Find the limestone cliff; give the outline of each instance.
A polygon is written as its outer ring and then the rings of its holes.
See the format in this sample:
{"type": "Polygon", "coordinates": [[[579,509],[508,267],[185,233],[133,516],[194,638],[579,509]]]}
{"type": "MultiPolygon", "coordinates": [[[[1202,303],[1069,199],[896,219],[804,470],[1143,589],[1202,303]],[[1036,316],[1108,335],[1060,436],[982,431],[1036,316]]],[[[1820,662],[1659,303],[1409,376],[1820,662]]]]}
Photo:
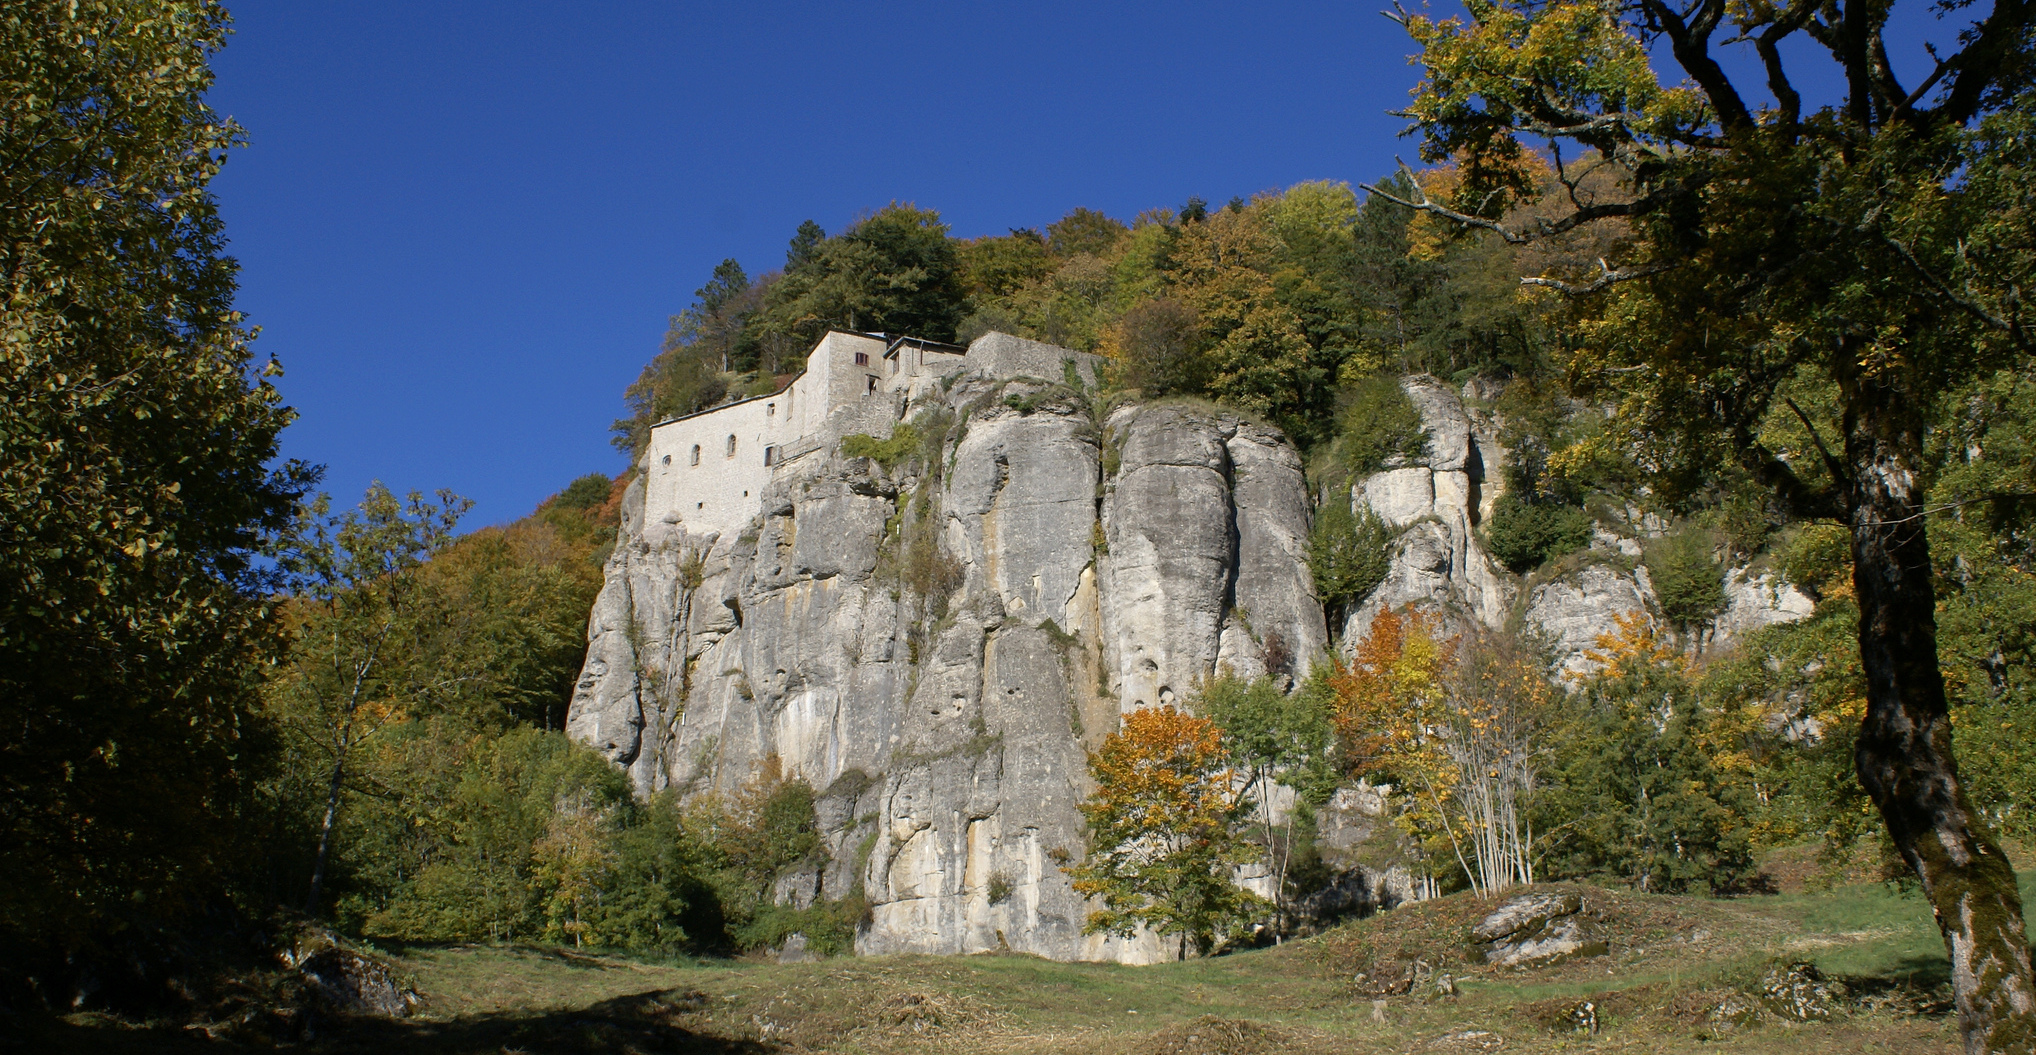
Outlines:
{"type": "MultiPolygon", "coordinates": [[[[801,448],[773,469],[755,521],[735,532],[690,533],[679,516],[647,516],[641,481],[628,491],[620,540],[591,618],[588,660],[572,701],[568,731],[629,770],[640,790],[735,791],[771,758],[816,789],[830,861],[819,873],[785,877],[778,895],[795,903],[860,893],[870,906],[861,952],[961,953],[1005,948],[1060,959],[1153,960],[1168,954],[1156,944],[1082,936],[1086,908],[1059,867],[1085,851],[1078,803],[1089,791],[1085,753],[1115,728],[1123,710],[1184,699],[1217,671],[1303,675],[1332,645],[1306,560],[1312,506],[1299,455],[1279,432],[1212,405],[1168,402],[1101,409],[1090,391],[1051,381],[1002,378],[964,369],[942,382],[846,409],[856,428],[881,432],[908,418],[928,442],[886,466],[843,453],[839,438],[801,448]]],[[[1634,539],[1609,535],[1570,571],[1524,582],[1496,565],[1477,540],[1506,457],[1490,414],[1431,377],[1404,381],[1431,438],[1425,454],[1364,479],[1353,493],[1398,531],[1387,580],[1338,630],[1346,649],[1384,606],[1418,606],[1497,629],[1516,619],[1541,633],[1572,666],[1618,613],[1649,610],[1653,599],[1634,539]]],[[[1801,614],[1801,594],[1738,569],[1718,633],[1731,635],[1801,614]]],[[[1367,859],[1344,844],[1382,827],[1378,803],[1345,795],[1324,812],[1326,852],[1334,859],[1367,859]]],[[[1359,906],[1411,896],[1408,880],[1353,868],[1323,900],[1359,906]]]]}
{"type": "Polygon", "coordinates": [[[1004,947],[1061,959],[1153,960],[1163,949],[1080,934],[1086,908],[1058,866],[1084,852],[1078,803],[1087,792],[1086,751],[1115,728],[1122,709],[1183,698],[1224,664],[1241,674],[1302,671],[1329,643],[1305,559],[1310,510],[1299,456],[1277,431],[1211,407],[1161,404],[1120,408],[1100,420],[1086,394],[1058,384],[967,376],[905,410],[947,437],[931,455],[884,467],[827,447],[781,466],[764,494],[759,521],[736,536],[688,534],[679,523],[646,523],[640,492],[627,496],[623,532],[590,623],[590,654],[571,707],[569,731],[629,769],[640,789],[735,790],[770,756],[817,789],[832,862],[822,874],[788,879],[781,894],[798,901],[862,892],[872,908],[861,951],[971,952],[1004,947]]]}

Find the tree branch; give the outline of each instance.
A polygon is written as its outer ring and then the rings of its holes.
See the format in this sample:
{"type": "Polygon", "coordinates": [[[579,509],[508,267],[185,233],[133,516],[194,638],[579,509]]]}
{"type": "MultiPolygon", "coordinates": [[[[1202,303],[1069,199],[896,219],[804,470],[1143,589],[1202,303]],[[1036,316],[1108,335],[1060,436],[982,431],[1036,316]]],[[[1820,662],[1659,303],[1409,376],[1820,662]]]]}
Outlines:
{"type": "Polygon", "coordinates": [[[1721,68],[1708,52],[1709,39],[1724,9],[1724,0],[1698,0],[1695,22],[1688,21],[1662,0],[1642,0],[1642,9],[1670,41],[1677,61],[1705,92],[1724,129],[1729,132],[1753,127],[1754,121],[1745,103],[1721,68]]]}
{"type": "Polygon", "coordinates": [[[1602,219],[1636,216],[1646,214],[1683,193],[1680,188],[1655,191],[1633,201],[1579,206],[1574,212],[1554,220],[1537,219],[1532,227],[1514,230],[1497,221],[1452,209],[1429,198],[1411,169],[1402,160],[1399,165],[1418,197],[1414,200],[1400,197],[1373,184],[1359,184],[1360,188],[1389,202],[1416,211],[1429,213],[1461,225],[1491,231],[1512,245],[1527,245],[1544,238],[1557,236],[1602,219]]]}
{"type": "Polygon", "coordinates": [[[1601,257],[1598,261],[1600,276],[1588,283],[1577,285],[1546,277],[1524,277],[1519,281],[1522,285],[1554,289],[1568,296],[1581,296],[1599,292],[1621,282],[1647,277],[1673,269],[1676,265],[1657,263],[1649,264],[1630,271],[1614,270],[1601,257]]]}
{"type": "Polygon", "coordinates": [[[1830,451],[1825,444],[1818,429],[1808,416],[1791,397],[1784,397],[1783,402],[1795,415],[1806,429],[1825,464],[1827,471],[1831,473],[1834,481],[1844,479],[1844,467],[1830,451]]]}
{"type": "Polygon", "coordinates": [[[2032,0],[1997,0],[1993,10],[1979,26],[1970,43],[1946,61],[1955,73],[1937,112],[1938,117],[1960,124],[1970,121],[1987,101],[1988,90],[1993,87],[2016,51],[2016,45],[2026,31],[2032,14],[2032,0]]]}

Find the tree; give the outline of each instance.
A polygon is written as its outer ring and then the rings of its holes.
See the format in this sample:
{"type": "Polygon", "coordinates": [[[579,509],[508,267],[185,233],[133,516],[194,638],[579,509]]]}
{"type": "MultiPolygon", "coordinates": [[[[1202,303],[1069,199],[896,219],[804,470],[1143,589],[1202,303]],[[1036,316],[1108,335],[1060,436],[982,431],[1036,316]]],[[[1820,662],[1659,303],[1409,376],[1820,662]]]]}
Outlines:
{"type": "Polygon", "coordinates": [[[1347,765],[1353,774],[1405,788],[1398,824],[1434,857],[1445,844],[1473,889],[1482,896],[1534,879],[1532,829],[1526,806],[1541,763],[1541,729],[1550,706],[1550,688],[1538,664],[1515,640],[1476,630],[1465,638],[1439,639],[1431,618],[1388,610],[1379,613],[1348,664],[1333,663],[1327,679],[1347,765]]]}
{"type": "Polygon", "coordinates": [[[302,725],[325,753],[328,776],[324,810],[306,902],[306,913],[316,914],[353,751],[387,724],[404,718],[408,695],[400,691],[405,655],[428,664],[432,659],[402,639],[418,625],[411,618],[421,590],[416,570],[450,541],[452,530],[472,502],[441,490],[435,503],[414,492],[401,501],[378,482],[370,486],[358,508],[331,517],[329,499],[321,495],[306,512],[294,559],[300,563],[304,586],[297,599],[300,643],[273,685],[283,713],[302,725]]]}
{"type": "Polygon", "coordinates": [[[1103,908],[1090,913],[1083,932],[1135,936],[1141,928],[1179,936],[1179,957],[1185,959],[1190,947],[1204,955],[1243,929],[1260,898],[1234,884],[1233,868],[1255,857],[1255,849],[1239,835],[1238,825],[1251,803],[1237,791],[1237,778],[1216,723],[1167,706],[1129,711],[1120,730],[1110,735],[1089,762],[1098,788],[1080,807],[1089,828],[1090,850],[1083,864],[1067,868],[1077,892],[1102,901],[1103,908]]]}
{"type": "Polygon", "coordinates": [[[1752,794],[1713,763],[1714,733],[1686,655],[1655,638],[1643,617],[1620,617],[1617,632],[1600,635],[1589,658],[1601,665],[1562,722],[1551,787],[1537,801],[1554,874],[1613,876],[1648,892],[1678,892],[1700,884],[1721,893],[1740,888],[1755,872],[1751,850],[1752,794]]]}
{"type": "Polygon", "coordinates": [[[1293,693],[1285,693],[1271,675],[1248,680],[1220,676],[1202,690],[1199,709],[1220,728],[1229,753],[1244,770],[1245,782],[1237,794],[1251,802],[1256,814],[1256,834],[1273,879],[1274,900],[1281,917],[1280,933],[1287,929],[1289,871],[1297,856],[1296,822],[1307,808],[1323,804],[1334,791],[1339,778],[1329,759],[1335,736],[1327,703],[1312,681],[1293,693]],[[1274,811],[1275,785],[1289,789],[1295,796],[1280,818],[1274,811]]]}
{"type": "Polygon", "coordinates": [[[1200,330],[1200,318],[1191,307],[1169,296],[1145,299],[1124,313],[1104,338],[1103,352],[1113,358],[1116,384],[1137,389],[1149,399],[1179,394],[1198,394],[1205,390],[1209,371],[1200,330]]]}
{"type": "Polygon", "coordinates": [[[1566,268],[1528,280],[1582,299],[1584,347],[1570,369],[1581,388],[1616,391],[1662,492],[1691,487],[1725,458],[1736,459],[1798,516],[1838,518],[1849,526],[1868,704],[1856,750],[1857,773],[1934,908],[1951,958],[1961,1025],[1969,1051],[2036,1051],[2036,989],[2014,872],[1971,805],[1956,765],[1937,642],[1924,449],[1932,410],[1950,386],[2029,357],[2029,328],[2021,295],[2036,260],[2028,239],[2032,168],[2030,7],[2021,0],[1997,0],[1916,85],[1903,85],[1886,55],[1890,3],[1733,5],[1724,0],[1570,0],[1546,5],[1476,2],[1469,21],[1405,16],[1426,70],[1409,113],[1424,136],[1424,157],[1461,159],[1462,185],[1447,203],[1416,191],[1397,200],[1432,216],[1522,245],[1599,223],[1631,223],[1636,238],[1589,273],[1566,268]],[[1522,137],[1546,142],[1559,181],[1559,213],[1510,226],[1499,219],[1531,185],[1522,137]],[[1775,105],[1757,109],[1712,53],[1728,39],[1752,42],[1775,105]],[[1844,80],[1843,101],[1807,114],[1795,83],[1818,48],[1844,80]],[[1649,46],[1661,42],[1690,82],[1665,88],[1648,64],[1649,46]],[[1585,193],[1582,178],[1609,169],[1618,175],[1618,193],[1585,193]]]}
{"type": "Polygon", "coordinates": [[[799,258],[766,293],[757,324],[763,336],[795,337],[809,345],[830,329],[882,332],[944,340],[953,338],[966,302],[959,256],[938,213],[895,202],[865,218],[840,235],[810,244],[805,241],[819,230],[802,227],[791,254],[799,258]]]}
{"type": "Polygon", "coordinates": [[[121,915],[165,916],[214,892],[234,845],[230,816],[262,754],[252,674],[278,643],[262,553],[282,530],[315,472],[293,462],[271,471],[280,432],[293,416],[270,383],[279,367],[252,367],[249,331],[232,305],[237,274],[207,185],[242,132],[206,107],[210,57],[227,35],[226,13],[214,3],[22,0],[0,19],[0,274],[0,722],[7,728],[0,759],[0,940],[57,941],[76,951],[121,915]]]}
{"type": "Polygon", "coordinates": [[[1396,535],[1367,503],[1356,503],[1349,487],[1332,488],[1331,498],[1316,511],[1310,534],[1309,563],[1316,587],[1332,626],[1341,626],[1346,615],[1373,592],[1390,571],[1390,547],[1396,535]]]}

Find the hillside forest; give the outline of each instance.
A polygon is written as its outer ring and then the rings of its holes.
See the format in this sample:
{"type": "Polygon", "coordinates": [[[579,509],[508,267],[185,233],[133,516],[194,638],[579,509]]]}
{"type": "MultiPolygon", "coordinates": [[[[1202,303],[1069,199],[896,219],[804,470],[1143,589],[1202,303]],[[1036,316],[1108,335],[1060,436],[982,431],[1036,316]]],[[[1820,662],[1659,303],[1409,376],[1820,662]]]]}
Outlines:
{"type": "MultiPolygon", "coordinates": [[[[1626,84],[1635,132],[1515,107],[1464,108],[1479,53],[1623,47],[1615,19],[1545,41],[1526,13],[1459,24],[1409,21],[1429,71],[1413,111],[1427,159],[1359,186],[1328,180],[1117,217],[1079,207],[1044,228],[957,238],[933,208],[893,201],[832,232],[800,223],[779,266],[755,275],[732,258],[711,270],[623,399],[614,443],[633,457],[655,422],[775,389],[830,328],[963,342],[997,330],[1106,356],[1100,400],[1209,400],[1278,426],[1303,454],[1317,510],[1309,560],[1332,627],[1380,582],[1393,533],[1349,501],[1353,482],[1421,449],[1427,438],[1399,378],[1427,373],[1477,396],[1512,454],[1481,540],[1512,574],[1537,583],[1609,557],[1589,544],[1601,526],[1640,533],[1660,611],[1607,628],[1588,674],[1561,673],[1531,634],[1453,630],[1417,613],[1392,613],[1294,679],[1219,677],[1173,707],[1133,716],[1093,758],[1089,857],[1065,864],[1107,930],[1149,926],[1204,954],[1299,932],[1294,903],[1326,883],[1310,817],[1339,787],[1388,785],[1409,858],[1432,893],[1573,878],[1667,892],[1759,893],[1767,851],[1813,843],[1833,870],[1865,858],[1890,879],[1934,876],[1893,793],[1872,781],[1882,684],[1908,653],[1874,650],[1897,590],[1860,560],[1883,560],[1925,591],[1948,726],[1934,726],[1980,839],[2036,839],[2036,380],[2014,291],[2028,276],[2030,102],[2006,73],[1961,115],[1884,143],[1872,113],[1843,162],[1812,156],[1816,135],[1711,150],[1700,173],[1677,138],[1736,119],[1714,99],[1626,84]],[[1713,648],[1728,567],[1782,576],[1816,601],[1813,616],[1713,648]],[[1876,546],[1860,466],[1893,461],[1913,487],[1903,549],[1876,546]],[[1244,860],[1277,863],[1276,896],[1249,896],[1222,880],[1244,860]],[[1867,452],[1887,391],[1907,413],[1867,452]],[[1275,782],[1299,792],[1287,817],[1262,809],[1275,782]],[[1782,232],[1790,207],[1844,222],[1782,232]],[[1584,147],[1521,145],[1536,130],[1584,147]],[[1116,854],[1159,838],[1167,854],[1116,854]]],[[[121,167],[10,136],[0,182],[41,214],[4,214],[9,273],[24,291],[6,309],[0,714],[7,722],[0,953],[15,991],[56,991],[85,951],[167,941],[181,920],[310,916],[348,935],[395,941],[527,940],[662,954],[722,955],[767,948],[798,932],[820,953],[849,953],[862,908],[852,898],[793,910],[774,901],[776,879],[821,852],[812,789],[766,765],[741,796],[634,797],[624,775],[562,732],[628,476],[582,476],[515,523],[464,531],[458,495],[319,495],[317,468],[275,459],[290,414],[232,301],[234,270],[205,184],[240,134],[203,105],[224,13],[199,4],[144,40],[139,64],[66,50],[61,35],[11,27],[4,77],[158,114],[121,139],[121,167]],[[42,194],[29,171],[59,174],[78,194],[42,194]]],[[[36,120],[115,120],[88,106],[36,120]]]]}

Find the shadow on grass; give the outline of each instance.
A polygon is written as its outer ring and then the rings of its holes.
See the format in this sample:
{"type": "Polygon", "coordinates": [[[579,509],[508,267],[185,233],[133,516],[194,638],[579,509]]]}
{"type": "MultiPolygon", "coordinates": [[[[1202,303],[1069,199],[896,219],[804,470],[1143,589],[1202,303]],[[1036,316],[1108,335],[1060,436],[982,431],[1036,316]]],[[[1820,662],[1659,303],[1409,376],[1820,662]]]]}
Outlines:
{"type": "MultiPolygon", "coordinates": [[[[545,1013],[502,1013],[445,1020],[329,1019],[314,1023],[294,1050],[335,1055],[498,1055],[507,1051],[562,1055],[765,1055],[783,1050],[776,1044],[715,1036],[683,1021],[707,1004],[703,994],[667,989],[614,998],[579,1009],[545,1013]]],[[[32,1027],[20,1047],[0,1046],[1,1051],[129,1055],[269,1049],[277,1038],[215,1029],[216,1038],[197,1028],[142,1029],[111,1022],[47,1020],[32,1027]]]]}

